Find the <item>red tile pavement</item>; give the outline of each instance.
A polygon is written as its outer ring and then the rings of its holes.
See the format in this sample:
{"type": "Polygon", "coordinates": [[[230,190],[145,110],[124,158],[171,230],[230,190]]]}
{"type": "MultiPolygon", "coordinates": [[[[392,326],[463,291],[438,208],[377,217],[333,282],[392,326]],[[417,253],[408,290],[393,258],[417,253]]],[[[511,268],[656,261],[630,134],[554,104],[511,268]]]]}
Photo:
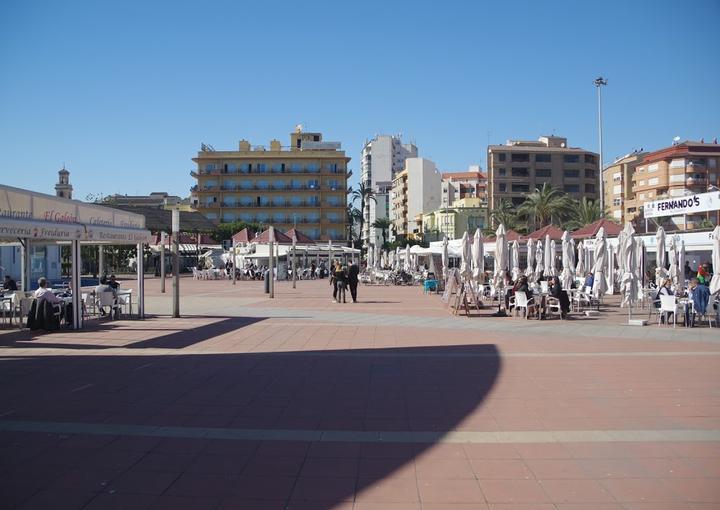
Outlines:
{"type": "MultiPolygon", "coordinates": [[[[102,322],[82,331],[30,336],[28,332],[0,331],[0,424],[15,423],[18,431],[0,431],[0,508],[295,508],[373,510],[510,508],[541,509],[711,508],[720,506],[720,442],[703,441],[691,431],[715,433],[720,429],[720,342],[710,340],[706,330],[645,329],[658,337],[634,338],[635,330],[618,329],[623,313],[609,312],[599,321],[548,321],[527,326],[523,320],[451,317],[434,296],[409,287],[361,287],[358,305],[330,304],[327,281],[300,282],[294,292],[286,281],[278,283],[276,300],[269,302],[257,282],[182,281],[184,319],[156,317],[143,321],[102,322]],[[409,436],[415,442],[369,441],[362,433],[469,433],[468,442],[449,443],[409,436]],[[334,441],[321,441],[297,435],[304,431],[347,433],[334,441]],[[562,442],[540,432],[587,431],[589,435],[562,442]],[[671,441],[652,440],[654,431],[675,430],[684,435],[671,441]],[[126,435],[114,425],[144,426],[145,435],[126,435]],[[484,320],[505,321],[502,329],[475,326],[484,320]],[[513,433],[497,444],[482,433],[513,433]],[[58,423],[89,424],[86,428],[53,429],[58,423]],[[215,440],[204,436],[222,429],[230,436],[215,440]],[[596,432],[621,434],[617,438],[591,439],[596,432]],[[292,434],[275,440],[261,434],[292,434]]],[[[157,280],[147,280],[149,310],[167,309],[169,297],[158,294],[157,280]]]]}

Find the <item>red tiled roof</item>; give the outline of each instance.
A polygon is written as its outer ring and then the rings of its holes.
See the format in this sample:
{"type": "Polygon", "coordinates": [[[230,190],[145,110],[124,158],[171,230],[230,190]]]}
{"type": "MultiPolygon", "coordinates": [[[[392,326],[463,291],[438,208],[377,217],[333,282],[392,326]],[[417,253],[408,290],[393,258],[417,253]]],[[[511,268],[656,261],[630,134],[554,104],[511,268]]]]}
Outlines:
{"type": "Polygon", "coordinates": [[[314,244],[316,242],[303,233],[295,228],[292,228],[285,233],[292,241],[293,233],[295,233],[296,239],[298,243],[303,244],[314,244]]]}
{"type": "Polygon", "coordinates": [[[622,226],[607,219],[602,219],[581,228],[571,233],[574,239],[581,239],[595,237],[600,228],[604,226],[606,237],[616,237],[622,230],[622,226]]]}
{"type": "Polygon", "coordinates": [[[557,227],[553,225],[547,225],[527,235],[526,238],[531,238],[535,240],[540,239],[545,239],[546,235],[550,235],[550,239],[558,241],[562,239],[563,231],[557,227]]]}
{"type": "MultiPolygon", "coordinates": [[[[279,230],[274,229],[275,242],[279,244],[292,244],[292,239],[284,233],[279,230]]],[[[251,242],[258,244],[265,244],[269,243],[269,228],[263,232],[255,237],[251,242]]]]}
{"type": "MultiPolygon", "coordinates": [[[[517,232],[513,230],[507,230],[506,233],[506,239],[509,243],[516,240],[520,242],[524,239],[522,235],[517,232]]],[[[495,242],[496,238],[494,235],[490,237],[484,237],[482,242],[495,242]]]]}
{"type": "Polygon", "coordinates": [[[232,236],[232,241],[236,243],[250,243],[255,236],[254,232],[250,231],[246,227],[232,236]]]}

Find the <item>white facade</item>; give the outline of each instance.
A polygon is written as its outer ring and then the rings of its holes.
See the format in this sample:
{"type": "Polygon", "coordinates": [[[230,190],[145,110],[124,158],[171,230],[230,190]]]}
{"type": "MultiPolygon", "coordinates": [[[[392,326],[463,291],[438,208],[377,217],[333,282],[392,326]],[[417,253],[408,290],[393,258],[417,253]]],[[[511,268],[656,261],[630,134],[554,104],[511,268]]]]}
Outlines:
{"type": "Polygon", "coordinates": [[[372,187],[376,194],[376,204],[372,200],[365,206],[364,217],[364,231],[361,238],[365,244],[370,245],[382,242],[382,232],[371,225],[378,218],[389,217],[389,191],[391,187],[393,177],[405,168],[405,159],[417,157],[419,149],[413,144],[403,144],[400,135],[376,135],[372,140],[366,141],[361,153],[361,182],[372,187]],[[382,211],[381,215],[377,216],[375,211],[382,211]]]}
{"type": "Polygon", "coordinates": [[[415,217],[419,214],[428,213],[439,208],[441,204],[442,174],[438,171],[434,162],[424,158],[407,158],[405,166],[408,171],[407,186],[408,212],[407,216],[408,220],[408,231],[412,233],[415,217]]]}

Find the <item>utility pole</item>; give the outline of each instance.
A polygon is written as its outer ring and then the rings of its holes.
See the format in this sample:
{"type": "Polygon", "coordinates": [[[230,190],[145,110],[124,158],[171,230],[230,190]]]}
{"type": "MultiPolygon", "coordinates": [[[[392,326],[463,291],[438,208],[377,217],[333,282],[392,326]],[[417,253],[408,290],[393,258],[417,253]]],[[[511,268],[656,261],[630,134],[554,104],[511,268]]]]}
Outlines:
{"type": "Polygon", "coordinates": [[[606,86],[608,84],[608,80],[600,76],[593,81],[597,89],[598,107],[598,120],[599,142],[599,184],[600,206],[603,213],[605,212],[604,201],[604,177],[603,172],[604,168],[603,153],[603,133],[602,110],[602,95],[601,90],[602,86],[606,86]]]}
{"type": "Polygon", "coordinates": [[[180,269],[179,258],[180,217],[180,213],[179,209],[172,209],[172,228],[173,250],[173,282],[172,286],[173,294],[173,318],[180,318],[179,297],[180,293],[179,290],[180,280],[179,273],[180,269]]]}

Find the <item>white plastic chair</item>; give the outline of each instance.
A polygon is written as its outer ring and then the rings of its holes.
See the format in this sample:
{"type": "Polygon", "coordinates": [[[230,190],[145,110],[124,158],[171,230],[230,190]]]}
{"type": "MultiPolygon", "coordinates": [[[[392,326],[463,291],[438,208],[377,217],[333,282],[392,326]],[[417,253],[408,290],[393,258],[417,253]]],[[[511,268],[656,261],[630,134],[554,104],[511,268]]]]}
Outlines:
{"type": "Polygon", "coordinates": [[[682,308],[678,302],[676,296],[672,295],[660,295],[660,307],[658,317],[658,322],[660,321],[660,317],[664,317],[667,324],[667,313],[673,313],[673,327],[676,327],[677,319],[677,315],[682,312],[682,308]]]}
{"type": "Polygon", "coordinates": [[[528,320],[529,317],[529,309],[531,308],[534,310],[536,306],[534,298],[528,298],[524,292],[517,292],[514,296],[514,300],[515,314],[517,315],[518,310],[523,309],[523,317],[528,320]]]}
{"type": "Polygon", "coordinates": [[[127,289],[129,290],[125,290],[118,294],[118,304],[121,308],[126,306],[127,310],[123,312],[130,316],[132,315],[132,289],[127,289]]]}
{"type": "Polygon", "coordinates": [[[701,312],[697,310],[695,311],[698,315],[698,320],[702,320],[703,318],[708,321],[709,328],[713,328],[712,323],[715,322],[715,327],[717,327],[717,318],[716,311],[714,307],[715,300],[711,296],[704,311],[701,312]]]}
{"type": "Polygon", "coordinates": [[[97,294],[97,305],[100,310],[104,310],[106,306],[110,308],[109,314],[112,319],[114,312],[120,309],[120,305],[116,301],[115,295],[111,292],[101,292],[97,294]]]}
{"type": "Polygon", "coordinates": [[[549,313],[556,314],[562,319],[563,319],[561,306],[560,301],[556,298],[549,295],[546,299],[546,315],[549,311],[549,313]]]}

